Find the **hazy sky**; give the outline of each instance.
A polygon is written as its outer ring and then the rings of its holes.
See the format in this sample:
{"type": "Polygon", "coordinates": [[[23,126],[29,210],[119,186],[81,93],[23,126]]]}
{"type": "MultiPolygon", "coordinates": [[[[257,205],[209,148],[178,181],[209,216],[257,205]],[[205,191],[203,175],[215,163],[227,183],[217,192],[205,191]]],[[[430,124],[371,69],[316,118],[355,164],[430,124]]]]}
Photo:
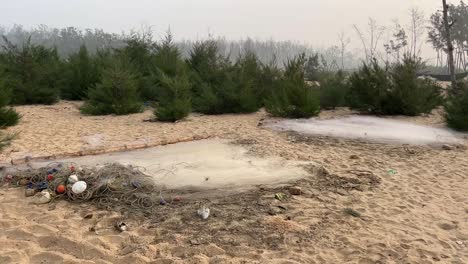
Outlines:
{"type": "Polygon", "coordinates": [[[163,32],[170,26],[177,39],[191,39],[204,38],[210,33],[215,36],[224,36],[230,39],[237,39],[248,36],[261,39],[290,40],[305,42],[322,47],[337,44],[337,34],[341,31],[348,33],[353,39],[354,44],[359,45],[351,26],[352,24],[365,25],[369,16],[375,17],[381,24],[390,24],[393,19],[398,19],[403,23],[408,19],[408,8],[418,7],[428,15],[441,7],[441,0],[13,0],[15,1],[3,0],[1,5],[0,25],[22,24],[28,27],[40,24],[57,27],[74,26],[82,28],[102,28],[107,31],[118,32],[139,27],[143,24],[153,26],[158,34],[163,32]]]}

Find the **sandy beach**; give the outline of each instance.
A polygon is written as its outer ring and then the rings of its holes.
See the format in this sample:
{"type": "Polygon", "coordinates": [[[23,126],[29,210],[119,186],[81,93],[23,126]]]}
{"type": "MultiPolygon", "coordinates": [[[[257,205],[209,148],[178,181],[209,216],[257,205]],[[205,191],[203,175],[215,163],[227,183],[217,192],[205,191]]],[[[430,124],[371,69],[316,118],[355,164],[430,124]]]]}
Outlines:
{"type": "MultiPolygon", "coordinates": [[[[189,138],[217,138],[229,140],[248,149],[250,154],[261,157],[281,157],[288,160],[311,161],[323,166],[325,172],[294,183],[303,189],[303,194],[280,201],[274,199],[274,194],[282,189],[260,189],[222,197],[185,201],[180,204],[162,207],[158,215],[145,218],[137,218],[122,212],[98,210],[86,204],[72,204],[61,201],[50,207],[46,205],[33,205],[21,188],[1,188],[0,193],[0,258],[0,263],[461,263],[468,263],[468,139],[461,145],[445,149],[426,146],[368,143],[354,140],[302,135],[295,133],[273,131],[260,125],[269,119],[266,113],[214,116],[192,115],[186,120],[174,124],[168,123],[147,122],[152,116],[151,110],[135,115],[92,117],[80,115],[78,108],[80,103],[63,101],[53,106],[24,106],[15,108],[23,116],[19,125],[8,129],[7,132],[18,133],[18,138],[0,154],[0,163],[9,163],[14,159],[76,152],[97,148],[110,149],[127,145],[155,144],[189,138]],[[202,201],[215,211],[215,216],[204,222],[195,217],[193,211],[202,201]],[[119,233],[113,229],[113,222],[123,218],[130,227],[128,232],[119,233]],[[358,217],[350,215],[349,209],[359,213],[358,217]]],[[[443,127],[442,111],[436,110],[430,115],[418,117],[391,117],[393,119],[437,127],[443,127]]],[[[332,111],[323,111],[319,118],[326,119],[353,114],[345,108],[332,111]]]]}

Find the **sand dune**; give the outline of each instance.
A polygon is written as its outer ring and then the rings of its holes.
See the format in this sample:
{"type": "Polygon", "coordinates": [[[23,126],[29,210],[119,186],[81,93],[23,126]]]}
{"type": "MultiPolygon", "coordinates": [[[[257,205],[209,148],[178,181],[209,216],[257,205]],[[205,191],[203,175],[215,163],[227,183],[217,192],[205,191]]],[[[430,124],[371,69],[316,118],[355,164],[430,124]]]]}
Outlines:
{"type": "MultiPolygon", "coordinates": [[[[211,135],[233,140],[249,149],[252,155],[274,156],[294,160],[313,161],[323,165],[331,174],[298,182],[305,194],[281,202],[273,198],[275,190],[259,190],[232,196],[199,200],[188,200],[180,204],[162,207],[150,218],[135,218],[125,212],[111,212],[96,210],[86,204],[78,205],[61,202],[51,209],[46,205],[32,205],[20,189],[0,189],[0,263],[468,263],[468,159],[467,140],[462,147],[446,150],[424,146],[407,146],[395,144],[380,144],[272,131],[256,125],[267,115],[261,112],[249,115],[191,116],[189,120],[175,124],[148,123],[142,121],[150,117],[150,112],[122,117],[81,117],[72,103],[63,102],[54,106],[27,106],[17,108],[23,116],[21,124],[9,131],[21,131],[20,137],[1,157],[4,161],[21,156],[73,151],[92,146],[83,137],[101,134],[101,139],[95,142],[109,147],[136,141],[155,141],[192,135],[211,135]],[[199,203],[207,204],[216,213],[206,222],[199,220],[194,211],[199,203]],[[124,218],[131,228],[129,232],[119,233],[112,228],[114,221],[124,218]],[[361,217],[354,217],[344,212],[347,207],[359,212],[361,217]],[[87,212],[94,212],[91,219],[82,218],[87,212]]],[[[395,119],[440,127],[442,119],[439,112],[425,117],[395,119]]],[[[322,113],[321,118],[349,115],[349,111],[341,109],[322,113]]]]}

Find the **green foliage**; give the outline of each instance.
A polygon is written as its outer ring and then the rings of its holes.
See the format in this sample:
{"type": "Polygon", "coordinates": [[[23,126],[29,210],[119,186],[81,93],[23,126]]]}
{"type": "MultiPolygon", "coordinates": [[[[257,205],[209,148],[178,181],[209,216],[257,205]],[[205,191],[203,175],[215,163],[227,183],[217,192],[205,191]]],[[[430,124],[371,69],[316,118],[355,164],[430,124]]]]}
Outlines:
{"type": "Polygon", "coordinates": [[[135,32],[125,40],[126,46],[120,49],[115,50],[117,56],[124,58],[129,62],[128,64],[129,70],[133,73],[135,81],[137,82],[137,88],[143,100],[154,101],[156,95],[157,97],[155,88],[151,82],[151,76],[154,72],[154,65],[152,65],[154,44],[152,40],[152,34],[149,32],[139,34],[135,32]]]}
{"type": "Polygon", "coordinates": [[[319,81],[320,79],[319,74],[321,70],[320,55],[317,53],[314,54],[308,57],[305,63],[305,79],[309,81],[319,81]]]}
{"type": "Polygon", "coordinates": [[[429,112],[441,103],[441,91],[436,82],[425,79],[418,79],[416,73],[422,66],[421,61],[405,56],[402,63],[398,63],[391,68],[381,68],[375,60],[370,66],[365,64],[362,68],[351,76],[350,81],[350,91],[347,97],[350,106],[361,111],[369,112],[374,114],[391,115],[406,115],[413,116],[429,112]]]}
{"type": "Polygon", "coordinates": [[[82,45],[78,53],[71,55],[67,64],[66,65],[66,70],[65,77],[62,84],[61,95],[62,99],[73,100],[78,100],[85,99],[87,96],[89,88],[94,86],[99,81],[100,77],[100,68],[96,59],[96,58],[90,56],[86,47],[82,45]]]}
{"type": "Polygon", "coordinates": [[[415,116],[424,113],[428,113],[442,103],[441,92],[440,86],[434,81],[427,79],[418,79],[416,75],[418,70],[423,66],[420,60],[416,60],[406,55],[402,63],[394,66],[392,72],[391,77],[393,81],[393,88],[389,94],[387,100],[386,109],[384,109],[385,114],[396,115],[402,115],[415,116]]]}
{"type": "Polygon", "coordinates": [[[20,116],[14,109],[7,107],[2,107],[4,108],[0,108],[0,128],[8,127],[9,126],[13,126],[17,125],[21,117],[20,116]]]}
{"type": "Polygon", "coordinates": [[[305,83],[304,78],[305,55],[301,55],[289,60],[285,66],[284,76],[278,81],[275,84],[272,95],[266,102],[266,108],[268,112],[275,116],[297,118],[305,118],[314,116],[318,114],[320,110],[319,101],[319,92],[305,83]]]}
{"type": "Polygon", "coordinates": [[[337,107],[341,107],[346,105],[346,96],[349,90],[349,84],[346,80],[345,74],[341,71],[335,73],[331,73],[326,75],[320,79],[320,102],[321,108],[326,109],[334,109],[337,107]]]}
{"type": "Polygon", "coordinates": [[[185,118],[189,114],[191,110],[190,91],[191,86],[188,77],[185,75],[175,77],[171,77],[161,72],[159,80],[160,82],[160,91],[159,102],[154,112],[156,117],[159,121],[172,122],[185,118]]]}
{"type": "Polygon", "coordinates": [[[459,83],[459,86],[457,90],[460,93],[456,94],[451,94],[448,99],[445,105],[445,113],[446,111],[445,118],[448,126],[454,129],[462,131],[468,131],[468,86],[464,83],[459,83]]]}
{"type": "Polygon", "coordinates": [[[261,70],[257,78],[257,87],[259,96],[263,105],[264,105],[266,99],[271,97],[273,92],[272,89],[281,78],[282,74],[281,70],[278,68],[277,64],[276,59],[272,59],[269,63],[260,65],[261,70]]]}
{"type": "Polygon", "coordinates": [[[137,82],[133,74],[129,71],[128,62],[126,62],[122,59],[116,58],[111,66],[103,71],[102,77],[100,83],[90,89],[88,93],[88,100],[81,109],[82,113],[93,115],[102,115],[113,114],[122,115],[140,112],[142,111],[142,105],[139,99],[137,88],[137,82]]]}
{"type": "Polygon", "coordinates": [[[169,33],[161,44],[156,46],[156,53],[153,59],[156,67],[156,72],[152,79],[154,86],[156,89],[158,104],[154,112],[157,119],[160,121],[174,122],[187,116],[191,110],[191,102],[190,98],[191,86],[187,72],[186,64],[182,59],[178,48],[173,44],[172,37],[169,33]]]}
{"type": "Polygon", "coordinates": [[[10,145],[12,141],[16,136],[17,135],[5,134],[0,132],[0,151],[1,151],[6,147],[10,145]]]}
{"type": "MultiPolygon", "coordinates": [[[[259,62],[257,57],[252,53],[248,53],[238,58],[235,64],[231,64],[227,59],[218,55],[218,49],[215,42],[211,41],[207,41],[195,44],[188,62],[192,70],[191,78],[193,83],[192,93],[194,110],[207,114],[240,113],[248,113],[257,111],[262,105],[262,96],[266,91],[266,85],[268,85],[268,73],[262,74],[262,66],[259,62]]],[[[266,69],[273,71],[271,68],[263,67],[266,69]]]]}
{"type": "Polygon", "coordinates": [[[196,43],[190,53],[190,57],[187,62],[191,70],[190,76],[192,84],[192,102],[194,110],[202,113],[213,114],[222,113],[221,109],[222,105],[222,99],[218,96],[217,92],[223,84],[229,65],[228,60],[218,55],[218,48],[215,42],[210,40],[208,41],[200,42],[196,43]]]}
{"type": "Polygon", "coordinates": [[[391,91],[391,81],[389,77],[388,69],[380,67],[375,59],[370,65],[364,64],[359,70],[350,76],[350,89],[347,98],[348,103],[350,107],[358,110],[375,114],[384,114],[382,110],[386,108],[386,105],[389,91],[391,91]]]}
{"type": "Polygon", "coordinates": [[[11,94],[11,89],[8,89],[3,83],[0,75],[0,128],[4,128],[9,126],[13,126],[17,124],[18,123],[20,119],[20,115],[13,109],[7,106],[10,102],[11,94]]]}
{"type": "Polygon", "coordinates": [[[14,45],[5,38],[4,40],[6,44],[3,47],[3,52],[0,56],[0,63],[2,66],[4,81],[2,84],[13,91],[12,104],[54,104],[58,99],[58,82],[60,75],[59,69],[61,64],[56,50],[46,48],[42,46],[32,45],[28,39],[21,47],[14,45]]]}

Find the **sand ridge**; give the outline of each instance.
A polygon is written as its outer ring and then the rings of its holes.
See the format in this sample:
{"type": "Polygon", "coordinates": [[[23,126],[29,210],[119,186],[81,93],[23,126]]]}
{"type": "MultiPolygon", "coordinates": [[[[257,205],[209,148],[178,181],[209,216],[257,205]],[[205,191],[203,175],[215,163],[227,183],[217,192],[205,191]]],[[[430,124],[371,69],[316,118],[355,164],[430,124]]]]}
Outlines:
{"type": "MultiPolygon", "coordinates": [[[[62,152],[71,149],[77,150],[91,146],[83,140],[83,136],[101,134],[106,147],[141,140],[157,140],[192,135],[210,134],[233,140],[249,149],[251,154],[278,157],[294,160],[313,161],[322,164],[330,174],[324,178],[298,184],[303,186],[304,194],[281,202],[273,198],[275,190],[265,190],[222,199],[199,200],[211,207],[218,216],[205,223],[196,218],[194,200],[175,207],[164,207],[153,223],[127,218],[132,229],[128,232],[118,233],[112,229],[112,222],[125,216],[124,212],[93,211],[94,217],[86,221],[82,215],[93,209],[83,205],[58,204],[52,211],[46,206],[30,205],[20,189],[0,190],[0,244],[9,246],[0,248],[0,263],[40,263],[47,259],[51,263],[468,263],[468,153],[466,140],[463,146],[449,150],[431,147],[368,143],[350,140],[305,136],[287,132],[275,132],[257,125],[268,116],[263,112],[246,115],[204,116],[193,115],[188,120],[174,124],[142,122],[150,116],[150,112],[122,117],[84,117],[79,115],[74,103],[63,102],[53,106],[27,106],[18,108],[24,120],[9,131],[21,131],[20,138],[3,154],[2,159],[29,154],[62,152]],[[343,212],[348,207],[360,213],[360,217],[353,217],[343,212]],[[336,184],[350,178],[354,179],[345,186],[335,188],[336,184]],[[366,175],[367,171],[379,178],[378,185],[366,175]],[[88,231],[91,226],[96,226],[96,232],[88,231]],[[43,122],[36,122],[38,115],[43,122]]],[[[442,118],[439,111],[427,116],[395,119],[440,127],[442,118]]],[[[335,111],[324,111],[320,118],[350,115],[350,111],[339,109],[335,111]]]]}

